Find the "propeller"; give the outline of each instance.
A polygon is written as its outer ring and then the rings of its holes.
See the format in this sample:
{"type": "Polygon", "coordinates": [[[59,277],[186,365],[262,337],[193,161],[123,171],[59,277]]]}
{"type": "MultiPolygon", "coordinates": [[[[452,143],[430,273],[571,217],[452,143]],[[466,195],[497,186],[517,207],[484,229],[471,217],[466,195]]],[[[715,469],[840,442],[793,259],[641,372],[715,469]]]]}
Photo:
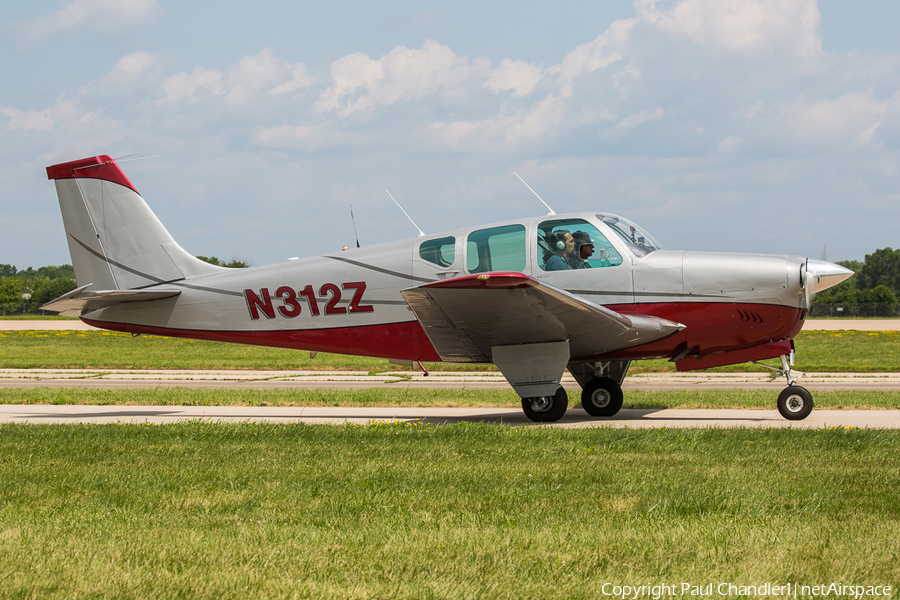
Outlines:
{"type": "Polygon", "coordinates": [[[804,290],[806,306],[809,309],[815,296],[818,292],[832,287],[847,279],[855,273],[851,270],[828,261],[807,259],[801,268],[801,283],[804,290]]]}

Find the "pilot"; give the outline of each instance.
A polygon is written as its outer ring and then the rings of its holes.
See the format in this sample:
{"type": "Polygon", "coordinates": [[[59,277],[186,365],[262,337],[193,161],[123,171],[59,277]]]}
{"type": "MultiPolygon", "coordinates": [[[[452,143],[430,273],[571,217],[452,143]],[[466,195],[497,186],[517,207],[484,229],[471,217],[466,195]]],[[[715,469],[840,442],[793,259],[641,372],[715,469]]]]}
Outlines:
{"type": "Polygon", "coordinates": [[[545,270],[549,271],[560,270],[573,270],[571,259],[575,251],[575,241],[571,233],[565,230],[558,230],[553,232],[548,236],[552,252],[547,258],[545,270]]]}
{"type": "Polygon", "coordinates": [[[588,233],[583,231],[577,231],[572,234],[574,241],[574,250],[573,255],[570,261],[573,269],[591,268],[589,261],[594,252],[594,245],[588,233]]]}

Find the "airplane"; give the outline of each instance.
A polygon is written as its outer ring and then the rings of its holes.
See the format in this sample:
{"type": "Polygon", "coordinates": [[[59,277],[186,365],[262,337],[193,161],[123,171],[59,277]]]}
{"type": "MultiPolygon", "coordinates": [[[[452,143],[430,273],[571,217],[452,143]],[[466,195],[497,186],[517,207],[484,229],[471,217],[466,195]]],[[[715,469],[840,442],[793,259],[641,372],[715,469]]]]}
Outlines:
{"type": "Polygon", "coordinates": [[[568,396],[560,382],[567,368],[581,387],[581,406],[592,417],[613,417],[623,405],[622,383],[633,360],[669,359],[679,372],[780,358],[781,367],[764,364],[788,383],[775,403],[782,416],[792,421],[806,418],[814,407],[811,393],[795,383],[802,374],[793,370],[794,345],[816,293],[853,276],[853,271],[829,262],[792,256],[665,250],[638,225],[623,217],[599,211],[548,215],[485,225],[237,270],[211,265],[189,254],[173,239],[113,158],[103,155],[47,166],[47,177],[55,183],[78,288],[41,307],[107,330],[378,357],[425,370],[423,362],[494,363],[520,398],[525,415],[534,422],[558,422],[568,409],[568,396]]]}

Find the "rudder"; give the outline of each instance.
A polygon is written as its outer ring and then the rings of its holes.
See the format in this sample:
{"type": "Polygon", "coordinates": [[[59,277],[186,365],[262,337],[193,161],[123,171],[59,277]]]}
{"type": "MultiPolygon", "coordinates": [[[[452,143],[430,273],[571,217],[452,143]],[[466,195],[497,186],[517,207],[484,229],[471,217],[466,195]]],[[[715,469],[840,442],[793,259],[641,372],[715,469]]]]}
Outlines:
{"type": "Polygon", "coordinates": [[[111,157],[102,155],[47,167],[48,178],[55,181],[74,270],[78,287],[92,283],[91,290],[135,289],[200,275],[219,272],[223,269],[196,259],[178,245],[111,157]]]}

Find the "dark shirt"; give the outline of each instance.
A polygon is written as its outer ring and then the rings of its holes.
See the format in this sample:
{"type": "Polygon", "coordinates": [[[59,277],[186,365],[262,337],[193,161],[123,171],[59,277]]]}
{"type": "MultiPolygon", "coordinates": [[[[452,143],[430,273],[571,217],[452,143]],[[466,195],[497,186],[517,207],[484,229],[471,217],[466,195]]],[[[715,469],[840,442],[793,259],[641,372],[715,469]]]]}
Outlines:
{"type": "Polygon", "coordinates": [[[546,262],[546,271],[565,270],[572,270],[573,268],[572,264],[565,258],[559,255],[554,254],[546,262]]]}

